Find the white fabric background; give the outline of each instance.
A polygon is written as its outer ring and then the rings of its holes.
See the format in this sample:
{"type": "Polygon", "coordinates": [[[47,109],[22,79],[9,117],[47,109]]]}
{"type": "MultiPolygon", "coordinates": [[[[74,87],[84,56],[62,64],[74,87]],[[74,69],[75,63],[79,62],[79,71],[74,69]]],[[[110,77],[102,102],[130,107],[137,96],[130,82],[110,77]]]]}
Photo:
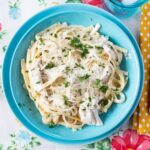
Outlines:
{"type": "MultiPolygon", "coordinates": [[[[7,0],[0,0],[0,23],[2,23],[3,30],[7,30],[7,35],[1,40],[0,41],[0,64],[2,65],[3,60],[4,56],[5,53],[1,50],[4,45],[8,45],[12,37],[18,28],[28,19],[35,14],[41,10],[46,8],[43,6],[39,6],[38,0],[22,0],[20,6],[21,14],[19,18],[17,19],[11,19],[9,15],[9,11],[8,2],[7,0]]],[[[18,123],[17,122],[15,117],[9,107],[7,101],[4,96],[4,95],[1,91],[0,94],[0,144],[2,143],[6,148],[9,143],[10,133],[18,133],[20,129],[21,130],[28,130],[18,123]]],[[[39,138],[42,145],[34,149],[39,150],[78,150],[82,147],[77,145],[76,146],[72,146],[60,145],[55,143],[49,142],[40,138],[39,138]]],[[[122,20],[122,22],[126,25],[136,38],[138,41],[139,33],[140,15],[139,13],[134,16],[128,19],[122,20]]],[[[48,5],[45,7],[49,7],[53,5],[53,3],[57,2],[60,4],[65,2],[62,0],[47,0],[48,5]]],[[[1,78],[1,73],[0,76],[1,78]]]]}

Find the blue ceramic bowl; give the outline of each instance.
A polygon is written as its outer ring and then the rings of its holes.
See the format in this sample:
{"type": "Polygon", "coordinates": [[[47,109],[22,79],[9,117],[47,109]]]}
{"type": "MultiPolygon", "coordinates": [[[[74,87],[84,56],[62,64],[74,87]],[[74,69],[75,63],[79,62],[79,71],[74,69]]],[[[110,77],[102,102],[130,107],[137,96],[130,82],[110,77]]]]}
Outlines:
{"type": "Polygon", "coordinates": [[[124,4],[123,1],[117,0],[103,0],[103,6],[106,10],[110,12],[116,16],[120,18],[125,18],[130,17],[136,13],[140,11],[140,9],[144,3],[145,3],[149,0],[137,0],[137,1],[132,3],[128,5],[124,4]]]}
{"type": "Polygon", "coordinates": [[[117,19],[106,11],[91,6],[79,4],[68,4],[66,5],[62,5],[47,9],[39,13],[26,22],[18,31],[13,38],[8,48],[5,58],[3,66],[3,87],[9,104],[12,110],[20,121],[30,130],[36,134],[48,140],[65,144],[79,144],[90,143],[104,138],[110,135],[114,132],[124,123],[129,119],[138,103],[140,97],[143,84],[143,65],[140,50],[135,40],[131,34],[123,24],[117,19]],[[26,51],[29,46],[31,41],[35,38],[35,34],[58,22],[66,22],[69,24],[80,25],[85,26],[94,25],[99,22],[102,26],[100,33],[108,35],[112,41],[128,50],[132,58],[122,60],[121,68],[129,72],[129,80],[127,85],[124,91],[127,99],[125,103],[121,104],[114,104],[108,112],[108,113],[101,115],[101,117],[104,123],[103,127],[91,126],[86,126],[81,130],[74,132],[70,129],[66,128],[62,126],[57,126],[53,128],[49,128],[48,125],[43,125],[40,114],[32,101],[28,96],[28,93],[23,87],[24,82],[21,73],[21,59],[26,56],[26,51]]]}

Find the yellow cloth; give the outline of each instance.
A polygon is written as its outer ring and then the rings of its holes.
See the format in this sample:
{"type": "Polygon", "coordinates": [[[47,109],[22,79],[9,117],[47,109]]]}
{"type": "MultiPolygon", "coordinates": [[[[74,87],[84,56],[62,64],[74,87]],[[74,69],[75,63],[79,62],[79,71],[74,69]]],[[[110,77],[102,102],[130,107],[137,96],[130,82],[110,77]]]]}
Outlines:
{"type": "Polygon", "coordinates": [[[140,133],[150,133],[150,114],[148,111],[148,102],[150,102],[150,66],[150,0],[149,1],[149,2],[145,4],[142,8],[141,20],[140,35],[140,45],[143,57],[145,77],[144,86],[141,98],[139,105],[136,110],[133,116],[133,129],[135,129],[140,133]]]}

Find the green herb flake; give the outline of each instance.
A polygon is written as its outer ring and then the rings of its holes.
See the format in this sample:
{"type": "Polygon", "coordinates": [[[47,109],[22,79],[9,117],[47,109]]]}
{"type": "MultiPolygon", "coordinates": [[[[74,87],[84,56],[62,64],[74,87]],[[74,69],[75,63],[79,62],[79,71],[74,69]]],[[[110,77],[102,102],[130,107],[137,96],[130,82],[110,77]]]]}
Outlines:
{"type": "Polygon", "coordinates": [[[80,105],[81,104],[85,101],[80,101],[80,105]]]}
{"type": "Polygon", "coordinates": [[[64,57],[67,57],[69,53],[70,52],[66,50],[68,49],[64,48],[62,50],[64,57]]]}
{"type": "Polygon", "coordinates": [[[103,47],[99,46],[95,46],[95,47],[101,55],[102,52],[103,50],[103,47]]]}
{"type": "Polygon", "coordinates": [[[25,104],[24,103],[21,105],[25,107],[25,104]]]}
{"type": "Polygon", "coordinates": [[[71,41],[70,45],[75,48],[77,48],[81,50],[82,51],[81,56],[84,57],[89,53],[87,45],[82,44],[79,38],[75,37],[71,40],[71,41]]]}
{"type": "Polygon", "coordinates": [[[32,111],[31,107],[30,109],[29,107],[29,111],[32,111]]]}
{"type": "Polygon", "coordinates": [[[88,97],[89,102],[93,101],[92,100],[92,98],[90,97],[88,97]]]}
{"type": "Polygon", "coordinates": [[[45,53],[49,53],[49,51],[48,50],[44,50],[45,53]]]}
{"type": "Polygon", "coordinates": [[[104,99],[101,104],[102,106],[106,106],[107,105],[109,101],[106,99],[104,99]]]}
{"type": "Polygon", "coordinates": [[[52,128],[56,125],[54,123],[49,123],[49,128],[52,128]]]}
{"type": "Polygon", "coordinates": [[[62,52],[65,52],[67,50],[64,48],[63,47],[62,52]]]}
{"type": "Polygon", "coordinates": [[[19,102],[18,105],[21,109],[22,105],[21,102],[20,104],[19,102]]]}
{"type": "Polygon", "coordinates": [[[90,40],[93,40],[92,36],[91,38],[90,36],[90,40]]]}
{"type": "Polygon", "coordinates": [[[107,89],[108,91],[108,86],[104,85],[101,85],[101,83],[99,79],[96,79],[94,85],[95,88],[97,88],[104,93],[106,93],[107,89]]]}
{"type": "Polygon", "coordinates": [[[102,86],[98,89],[104,93],[106,93],[107,89],[108,91],[108,86],[102,85],[104,86],[102,86]]]}
{"type": "Polygon", "coordinates": [[[45,69],[50,69],[56,66],[55,65],[53,62],[51,62],[49,63],[45,66],[45,69]]]}
{"type": "Polygon", "coordinates": [[[87,48],[84,48],[82,53],[81,54],[82,57],[85,57],[89,52],[87,48]]]}
{"type": "Polygon", "coordinates": [[[75,63],[76,67],[80,67],[78,68],[84,69],[84,68],[81,64],[75,63]]]}
{"type": "Polygon", "coordinates": [[[78,78],[81,82],[88,79],[90,76],[91,75],[86,74],[83,76],[79,76],[78,78]]]}
{"type": "Polygon", "coordinates": [[[37,81],[36,84],[39,84],[40,82],[41,81],[37,81]]]}
{"type": "Polygon", "coordinates": [[[96,88],[99,88],[100,86],[100,80],[98,79],[96,79],[94,84],[96,88]]]}
{"type": "Polygon", "coordinates": [[[54,34],[54,37],[57,38],[58,37],[57,34],[54,34]]]}
{"type": "Polygon", "coordinates": [[[71,70],[72,69],[68,66],[64,69],[66,70],[66,74],[68,74],[71,70]]]}
{"type": "Polygon", "coordinates": [[[103,49],[103,47],[99,46],[95,46],[96,49],[103,49]]]}
{"type": "Polygon", "coordinates": [[[87,48],[92,48],[94,47],[90,45],[86,45],[87,48]]]}
{"type": "Polygon", "coordinates": [[[45,43],[44,44],[44,39],[41,37],[39,38],[40,44],[44,45],[45,43]]]}
{"type": "Polygon", "coordinates": [[[64,86],[67,87],[69,86],[69,82],[64,82],[64,86]]]}
{"type": "Polygon", "coordinates": [[[78,89],[77,91],[81,97],[82,93],[81,89],[78,89]]]}
{"type": "Polygon", "coordinates": [[[67,105],[68,105],[68,97],[65,95],[63,95],[64,104],[67,105]]]}
{"type": "Polygon", "coordinates": [[[81,49],[83,45],[80,41],[80,39],[76,37],[74,37],[71,41],[70,45],[73,47],[78,48],[80,48],[81,49]]]}

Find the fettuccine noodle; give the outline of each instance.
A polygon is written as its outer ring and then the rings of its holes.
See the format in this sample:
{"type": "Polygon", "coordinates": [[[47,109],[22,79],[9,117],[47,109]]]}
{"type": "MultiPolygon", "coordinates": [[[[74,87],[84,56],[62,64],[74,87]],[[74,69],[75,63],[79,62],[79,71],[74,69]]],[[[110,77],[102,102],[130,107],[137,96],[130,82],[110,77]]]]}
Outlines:
{"type": "Polygon", "coordinates": [[[123,103],[125,100],[125,96],[122,92],[127,82],[128,73],[119,68],[124,53],[127,53],[127,50],[115,45],[109,41],[108,37],[99,34],[100,25],[91,26],[87,27],[71,25],[70,26],[65,23],[58,23],[46,29],[35,36],[36,39],[31,44],[27,51],[26,59],[22,59],[21,63],[22,73],[24,78],[25,84],[31,98],[35,103],[42,116],[43,123],[53,125],[60,124],[75,130],[80,128],[85,125],[97,125],[99,126],[103,124],[99,116],[99,114],[107,111],[113,103],[123,103]]]}

